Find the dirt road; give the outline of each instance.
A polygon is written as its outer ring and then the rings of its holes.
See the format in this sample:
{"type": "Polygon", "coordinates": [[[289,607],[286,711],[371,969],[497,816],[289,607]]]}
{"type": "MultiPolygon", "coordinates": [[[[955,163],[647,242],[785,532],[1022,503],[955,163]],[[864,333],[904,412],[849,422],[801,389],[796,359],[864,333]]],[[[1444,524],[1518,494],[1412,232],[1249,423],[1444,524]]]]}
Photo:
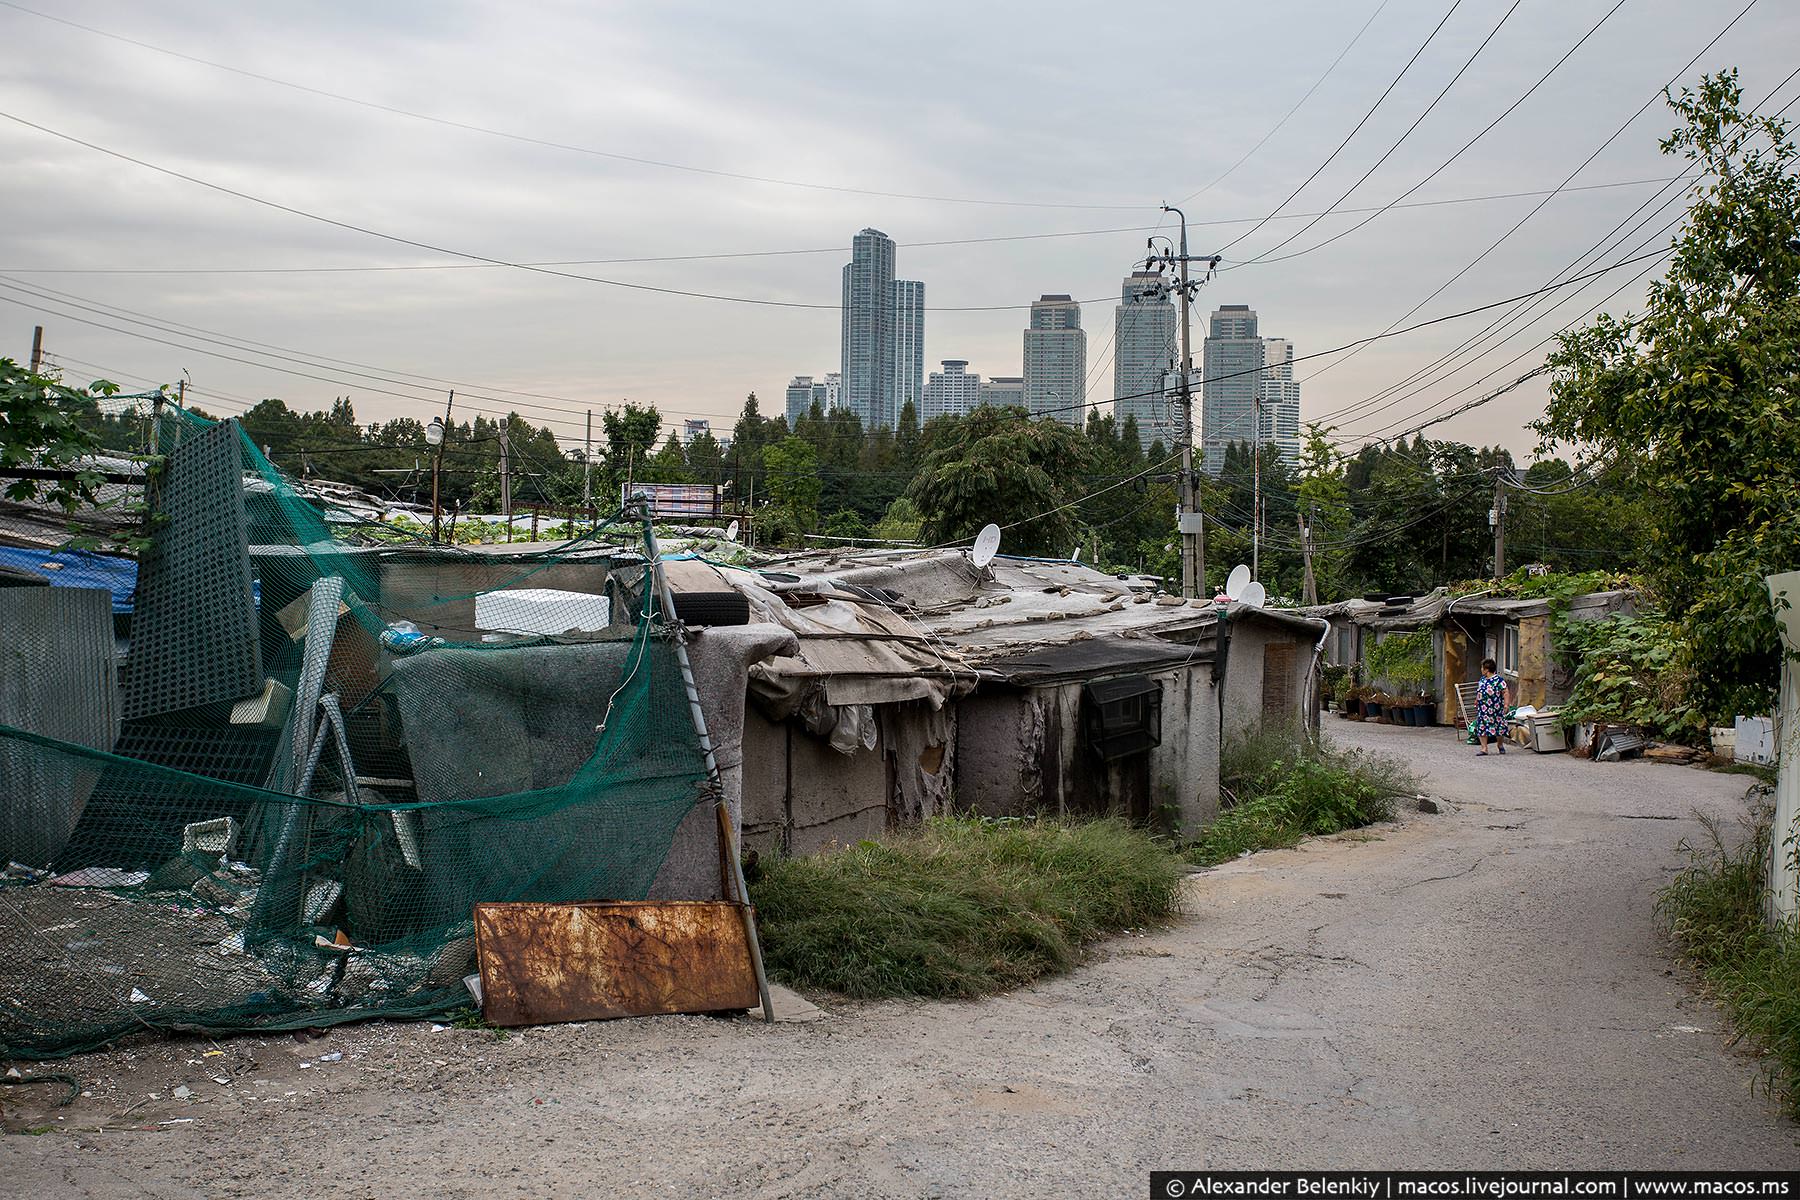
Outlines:
{"type": "MultiPolygon", "coordinates": [[[[1800,1137],[1757,1087],[1758,1070],[1665,952],[1650,911],[1696,808],[1735,814],[1745,780],[1682,767],[1512,755],[1477,760],[1446,733],[1329,723],[1338,740],[1406,752],[1450,805],[1444,813],[1240,861],[1191,880],[1188,916],[1174,928],[1109,942],[1085,969],[1035,988],[975,1004],[850,1004],[807,1026],[686,1018],[541,1029],[501,1042],[491,1033],[406,1025],[357,1027],[301,1044],[288,1037],[152,1044],[66,1063],[90,1094],[63,1110],[33,1099],[49,1134],[0,1138],[0,1194],[39,1196],[965,1196],[1141,1194],[1152,1166],[1800,1167],[1800,1137]]],[[[9,1120],[36,1088],[5,1088],[9,1120]]]]}

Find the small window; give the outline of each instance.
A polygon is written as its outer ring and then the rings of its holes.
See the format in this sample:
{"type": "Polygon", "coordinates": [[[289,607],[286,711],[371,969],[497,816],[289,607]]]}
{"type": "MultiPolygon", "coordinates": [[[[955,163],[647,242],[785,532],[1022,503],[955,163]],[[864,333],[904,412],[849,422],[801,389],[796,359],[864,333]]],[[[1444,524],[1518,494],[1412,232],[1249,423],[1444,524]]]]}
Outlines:
{"type": "Polygon", "coordinates": [[[1146,676],[1139,675],[1088,683],[1084,687],[1083,718],[1085,737],[1089,750],[1100,758],[1109,761],[1144,753],[1161,744],[1161,688],[1146,676]]]}
{"type": "Polygon", "coordinates": [[[1518,625],[1508,625],[1503,628],[1501,637],[1500,664],[1502,671],[1507,674],[1517,675],[1519,667],[1519,653],[1520,639],[1518,625]]]}

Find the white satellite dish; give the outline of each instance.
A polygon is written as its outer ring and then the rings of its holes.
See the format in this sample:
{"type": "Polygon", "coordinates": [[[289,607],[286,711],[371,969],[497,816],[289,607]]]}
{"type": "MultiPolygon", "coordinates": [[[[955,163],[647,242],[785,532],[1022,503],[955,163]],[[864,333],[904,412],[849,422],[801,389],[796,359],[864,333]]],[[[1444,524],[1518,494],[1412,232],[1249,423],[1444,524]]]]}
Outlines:
{"type": "Polygon", "coordinates": [[[740,530],[740,522],[734,519],[729,525],[724,533],[727,540],[735,542],[738,538],[740,530]]]}
{"type": "Polygon", "coordinates": [[[1260,582],[1252,581],[1244,586],[1237,598],[1243,603],[1256,607],[1261,607],[1266,601],[1266,590],[1260,582]]]}
{"type": "Polygon", "coordinates": [[[985,568],[997,554],[1000,544],[1001,532],[997,524],[989,523],[979,531],[971,552],[971,561],[978,568],[985,568]]]}
{"type": "Polygon", "coordinates": [[[1233,599],[1239,599],[1243,597],[1246,588],[1252,583],[1251,573],[1248,565],[1240,564],[1232,568],[1224,587],[1224,594],[1233,599]]]}

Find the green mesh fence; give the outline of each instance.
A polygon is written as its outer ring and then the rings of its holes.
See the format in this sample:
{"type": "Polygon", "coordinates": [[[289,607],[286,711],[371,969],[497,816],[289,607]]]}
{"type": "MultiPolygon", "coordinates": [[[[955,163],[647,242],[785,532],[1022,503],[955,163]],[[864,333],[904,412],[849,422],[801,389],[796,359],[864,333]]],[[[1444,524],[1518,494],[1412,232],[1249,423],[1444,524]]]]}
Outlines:
{"type": "Polygon", "coordinates": [[[236,427],[168,411],[150,433],[162,454],[147,483],[146,549],[128,624],[76,595],[14,632],[6,666],[16,684],[0,691],[0,1054],[64,1054],[142,1029],[297,1027],[368,1017],[439,1014],[471,1002],[463,979],[475,970],[470,907],[483,900],[644,899],[665,862],[677,828],[708,789],[674,643],[657,610],[643,526],[613,521],[580,541],[522,555],[449,550],[299,496],[236,427]],[[130,642],[118,672],[113,637],[130,642]]]}

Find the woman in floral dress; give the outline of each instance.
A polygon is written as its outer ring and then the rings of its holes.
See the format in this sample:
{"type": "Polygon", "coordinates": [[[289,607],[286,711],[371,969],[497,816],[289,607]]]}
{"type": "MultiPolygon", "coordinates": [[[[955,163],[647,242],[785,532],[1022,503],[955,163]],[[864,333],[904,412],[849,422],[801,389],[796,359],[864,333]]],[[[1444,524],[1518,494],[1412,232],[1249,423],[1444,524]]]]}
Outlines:
{"type": "Polygon", "coordinates": [[[1507,685],[1504,677],[1498,674],[1495,659],[1483,659],[1481,666],[1482,675],[1477,685],[1477,697],[1474,730],[1480,742],[1479,757],[1488,754],[1488,742],[1490,737],[1494,739],[1500,754],[1505,754],[1505,738],[1508,731],[1507,710],[1507,685]]]}

